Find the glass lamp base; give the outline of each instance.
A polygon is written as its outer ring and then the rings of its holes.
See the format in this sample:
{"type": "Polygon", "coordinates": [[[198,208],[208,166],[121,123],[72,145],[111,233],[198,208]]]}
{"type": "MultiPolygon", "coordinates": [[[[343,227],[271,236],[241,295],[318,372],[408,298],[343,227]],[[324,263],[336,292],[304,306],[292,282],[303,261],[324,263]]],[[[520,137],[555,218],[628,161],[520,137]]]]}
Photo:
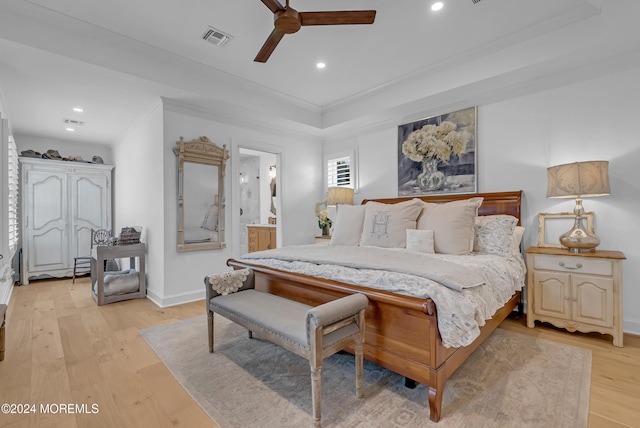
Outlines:
{"type": "Polygon", "coordinates": [[[576,219],[573,228],[567,232],[563,234],[559,238],[561,245],[573,252],[581,252],[594,251],[597,246],[599,245],[600,241],[599,237],[593,233],[589,232],[584,226],[583,222],[583,218],[579,216],[576,219]]]}

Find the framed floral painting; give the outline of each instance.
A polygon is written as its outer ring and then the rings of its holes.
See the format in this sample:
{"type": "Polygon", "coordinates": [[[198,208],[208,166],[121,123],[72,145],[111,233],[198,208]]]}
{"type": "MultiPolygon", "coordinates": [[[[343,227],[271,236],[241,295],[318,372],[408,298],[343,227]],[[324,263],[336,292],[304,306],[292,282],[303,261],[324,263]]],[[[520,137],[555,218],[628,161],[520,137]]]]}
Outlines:
{"type": "Polygon", "coordinates": [[[477,192],[476,119],[476,107],[473,107],[423,119],[398,126],[398,196],[412,196],[436,194],[473,193],[477,192]]]}

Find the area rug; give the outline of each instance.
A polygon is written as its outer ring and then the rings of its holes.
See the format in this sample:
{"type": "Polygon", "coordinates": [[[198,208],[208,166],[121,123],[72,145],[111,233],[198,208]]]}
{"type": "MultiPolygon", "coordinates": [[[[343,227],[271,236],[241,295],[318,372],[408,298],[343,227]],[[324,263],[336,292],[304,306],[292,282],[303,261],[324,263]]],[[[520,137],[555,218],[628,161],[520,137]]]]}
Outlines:
{"type": "MultiPolygon", "coordinates": [[[[504,330],[498,328],[448,380],[443,397],[442,417],[437,424],[430,421],[426,386],[420,385],[414,389],[405,388],[403,377],[366,361],[364,368],[364,398],[358,399],[355,394],[355,366],[353,356],[347,353],[335,354],[325,360],[322,373],[322,427],[390,427],[492,427],[587,427],[591,365],[591,351],[504,330]]],[[[216,424],[223,428],[301,427],[312,426],[311,386],[309,366],[306,360],[255,336],[250,340],[245,329],[216,314],[215,353],[208,353],[206,315],[139,331],[177,379],[216,424]]]]}

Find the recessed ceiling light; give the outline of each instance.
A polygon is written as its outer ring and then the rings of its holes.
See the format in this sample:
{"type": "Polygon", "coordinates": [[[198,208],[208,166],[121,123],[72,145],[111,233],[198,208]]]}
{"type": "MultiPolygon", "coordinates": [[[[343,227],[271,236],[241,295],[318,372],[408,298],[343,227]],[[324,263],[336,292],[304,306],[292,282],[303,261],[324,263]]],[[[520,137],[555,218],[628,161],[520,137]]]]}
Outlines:
{"type": "Polygon", "coordinates": [[[433,11],[438,11],[442,9],[443,7],[443,2],[436,2],[432,4],[431,9],[433,11]]]}
{"type": "Polygon", "coordinates": [[[83,112],[83,109],[80,107],[74,107],[73,110],[74,112],[81,113],[83,112]]]}
{"type": "Polygon", "coordinates": [[[318,69],[322,69],[326,67],[326,64],[323,62],[318,62],[316,65],[316,66],[318,69]]]}
{"type": "Polygon", "coordinates": [[[75,129],[70,127],[68,127],[67,126],[66,131],[73,132],[75,131],[75,129]]]}

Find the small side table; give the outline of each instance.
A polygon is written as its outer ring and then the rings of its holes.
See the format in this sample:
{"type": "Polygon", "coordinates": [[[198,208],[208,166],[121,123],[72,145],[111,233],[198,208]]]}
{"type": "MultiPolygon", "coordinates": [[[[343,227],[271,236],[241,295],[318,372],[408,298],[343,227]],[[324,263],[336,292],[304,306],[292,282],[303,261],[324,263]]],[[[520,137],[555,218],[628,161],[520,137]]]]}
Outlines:
{"type": "Polygon", "coordinates": [[[315,245],[324,245],[328,246],[330,244],[331,236],[329,235],[322,235],[318,236],[315,236],[315,245]]]}
{"type": "Polygon", "coordinates": [[[146,245],[142,243],[128,245],[102,246],[97,246],[92,249],[91,269],[92,287],[92,294],[98,305],[99,306],[110,303],[131,299],[146,297],[145,260],[146,245]],[[125,294],[106,296],[104,294],[104,266],[106,260],[128,258],[130,261],[130,269],[136,269],[136,257],[139,261],[138,264],[139,286],[137,291],[125,294]],[[93,283],[97,283],[95,293],[93,290],[93,283]]]}
{"type": "Polygon", "coordinates": [[[547,322],[569,331],[594,332],[609,334],[613,337],[613,346],[623,347],[622,314],[622,261],[627,258],[622,252],[599,250],[581,253],[574,253],[562,248],[531,247],[526,250],[527,270],[527,326],[533,328],[536,320],[547,322]]]}

